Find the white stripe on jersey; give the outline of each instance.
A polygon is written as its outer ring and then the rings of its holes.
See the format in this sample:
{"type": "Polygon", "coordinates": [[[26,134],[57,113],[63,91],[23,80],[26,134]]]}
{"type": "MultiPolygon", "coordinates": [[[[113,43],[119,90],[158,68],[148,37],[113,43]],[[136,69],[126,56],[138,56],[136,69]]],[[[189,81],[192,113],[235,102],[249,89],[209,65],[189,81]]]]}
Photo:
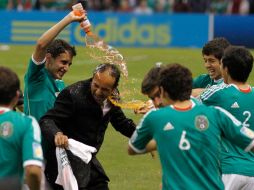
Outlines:
{"type": "Polygon", "coordinates": [[[235,125],[240,126],[241,126],[242,123],[238,120],[230,113],[226,110],[220,107],[217,106],[213,107],[221,111],[222,112],[232,120],[235,125]]]}
{"type": "Polygon", "coordinates": [[[146,148],[145,148],[142,150],[140,150],[133,146],[132,142],[131,141],[130,139],[129,141],[129,145],[134,152],[141,154],[146,152],[146,148]]]}
{"type": "Polygon", "coordinates": [[[200,96],[201,101],[207,100],[208,98],[218,91],[219,91],[230,86],[231,85],[228,85],[224,83],[218,85],[214,85],[209,88],[203,92],[200,96]]]}
{"type": "Polygon", "coordinates": [[[38,160],[28,160],[24,162],[23,165],[24,168],[27,166],[31,165],[35,165],[41,167],[43,166],[43,162],[38,160]]]}
{"type": "Polygon", "coordinates": [[[41,142],[41,133],[39,125],[37,121],[34,117],[30,116],[27,116],[32,119],[32,123],[33,129],[34,140],[38,141],[36,142],[41,142]]]}
{"type": "Polygon", "coordinates": [[[144,120],[150,113],[158,110],[159,109],[153,108],[147,112],[142,118],[138,125],[137,124],[136,129],[140,128],[142,125],[144,120]]]}

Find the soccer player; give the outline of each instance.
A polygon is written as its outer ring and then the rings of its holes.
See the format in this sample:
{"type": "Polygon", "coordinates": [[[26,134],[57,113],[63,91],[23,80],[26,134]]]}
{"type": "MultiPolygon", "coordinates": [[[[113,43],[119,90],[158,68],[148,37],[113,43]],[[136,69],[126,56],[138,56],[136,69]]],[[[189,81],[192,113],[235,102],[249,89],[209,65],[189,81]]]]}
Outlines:
{"type": "Polygon", "coordinates": [[[160,73],[160,80],[159,84],[164,107],[157,110],[153,110],[146,114],[137,127],[129,142],[128,153],[131,155],[144,153],[155,149],[154,143],[148,144],[151,139],[155,139],[157,146],[157,150],[160,156],[163,174],[162,186],[163,190],[170,189],[186,189],[190,187],[194,189],[225,189],[221,179],[220,168],[220,159],[221,137],[223,136],[232,142],[243,148],[247,151],[251,150],[253,147],[254,132],[244,126],[229,113],[225,110],[220,108],[208,107],[202,104],[195,104],[190,98],[192,87],[192,79],[191,72],[186,68],[178,64],[173,64],[165,67],[160,73]]]}
{"type": "Polygon", "coordinates": [[[162,66],[160,65],[156,65],[155,67],[151,68],[145,76],[142,82],[141,87],[141,91],[143,94],[148,96],[151,101],[152,102],[148,101],[146,106],[136,109],[133,111],[137,114],[143,114],[147,113],[150,109],[162,107],[162,103],[160,97],[160,93],[158,84],[159,78],[159,73],[162,68],[162,66]]]}
{"type": "Polygon", "coordinates": [[[25,114],[34,116],[37,120],[49,109],[52,108],[56,98],[59,93],[64,87],[64,83],[62,80],[62,78],[69,69],[72,63],[73,56],[77,55],[74,47],[70,46],[66,41],[59,39],[54,40],[57,35],[68,25],[72,22],[77,21],[81,21],[85,16],[75,16],[73,12],[68,13],[61,21],[56,24],[42,35],[38,40],[32,56],[29,63],[27,71],[25,75],[24,105],[24,112],[25,114]]]}
{"type": "Polygon", "coordinates": [[[202,50],[202,54],[204,61],[204,65],[208,72],[208,74],[203,74],[195,78],[193,82],[193,90],[192,94],[194,97],[198,96],[206,89],[213,85],[215,85],[219,84],[223,82],[223,79],[221,75],[220,66],[220,61],[223,55],[224,51],[230,44],[226,39],[221,37],[222,38],[216,38],[212,40],[205,44],[202,50]]]}
{"type": "MultiPolygon", "coordinates": [[[[162,69],[163,69],[163,65],[156,65],[155,67],[151,68],[145,76],[142,82],[141,87],[141,92],[145,95],[152,101],[153,105],[153,107],[151,106],[147,106],[134,111],[136,112],[134,113],[144,114],[148,112],[151,108],[158,108],[163,107],[162,100],[160,96],[159,83],[160,76],[159,74],[162,69]]],[[[193,97],[191,97],[191,100],[195,101],[195,103],[200,103],[198,102],[200,101],[193,97]]]]}
{"type": "MultiPolygon", "coordinates": [[[[39,126],[36,120],[32,117],[28,117],[21,113],[13,111],[14,107],[18,101],[19,95],[20,82],[17,76],[14,72],[9,69],[5,67],[0,67],[0,181],[4,181],[4,179],[17,178],[22,182],[24,182],[29,186],[30,190],[37,190],[40,188],[42,160],[43,158],[41,144],[41,135],[39,126]]],[[[4,188],[1,183],[1,188],[4,188]]]]}
{"type": "MultiPolygon", "coordinates": [[[[254,130],[254,90],[247,82],[250,73],[251,73],[253,65],[253,57],[247,49],[243,47],[236,47],[232,46],[227,48],[222,59],[221,68],[222,74],[224,81],[227,85],[219,87],[214,87],[201,94],[200,98],[204,104],[219,106],[227,110],[239,120],[243,123],[244,126],[254,130]]],[[[226,139],[223,139],[222,160],[221,158],[223,179],[226,189],[231,190],[242,189],[249,190],[254,188],[254,153],[247,153],[230,142],[226,139]]]]}
{"type": "Polygon", "coordinates": [[[156,65],[155,67],[151,68],[147,74],[145,76],[142,82],[141,87],[141,92],[145,95],[146,95],[152,100],[155,107],[158,108],[162,106],[162,103],[160,97],[160,93],[158,84],[159,78],[159,74],[163,67],[162,65],[156,65]]]}

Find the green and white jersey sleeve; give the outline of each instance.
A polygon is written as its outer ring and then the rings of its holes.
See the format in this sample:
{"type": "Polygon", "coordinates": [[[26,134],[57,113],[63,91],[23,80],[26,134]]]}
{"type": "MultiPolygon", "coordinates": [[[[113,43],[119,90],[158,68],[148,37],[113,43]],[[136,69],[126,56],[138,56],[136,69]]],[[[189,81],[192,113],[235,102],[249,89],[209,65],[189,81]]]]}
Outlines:
{"type": "Polygon", "coordinates": [[[39,126],[35,118],[31,117],[29,117],[30,121],[28,121],[27,126],[27,128],[24,134],[22,145],[23,159],[23,165],[24,167],[28,165],[35,165],[42,166],[42,162],[43,156],[41,144],[41,134],[39,126]]]}
{"type": "Polygon", "coordinates": [[[224,92],[221,90],[227,88],[227,85],[224,83],[222,83],[218,85],[214,85],[210,87],[211,88],[205,90],[199,97],[199,98],[203,104],[208,105],[219,106],[219,102],[222,102],[225,98],[225,96],[222,96],[219,94],[224,92]]]}
{"type": "Polygon", "coordinates": [[[220,123],[220,128],[222,131],[225,138],[233,144],[238,146],[247,152],[248,151],[249,151],[253,148],[254,144],[254,132],[248,128],[244,126],[242,126],[242,123],[234,117],[234,116],[224,109],[220,107],[214,107],[222,113],[219,113],[217,118],[220,123]]]}
{"type": "Polygon", "coordinates": [[[136,129],[131,138],[129,142],[130,147],[137,153],[143,153],[147,150],[145,149],[147,144],[153,137],[152,127],[151,123],[150,116],[156,110],[154,109],[149,112],[144,116],[139,124],[136,129]]]}
{"type": "Polygon", "coordinates": [[[25,79],[27,82],[32,81],[43,80],[43,79],[45,76],[43,70],[45,66],[46,58],[41,62],[38,62],[33,59],[33,56],[32,56],[29,62],[28,68],[25,76],[25,79]]]}

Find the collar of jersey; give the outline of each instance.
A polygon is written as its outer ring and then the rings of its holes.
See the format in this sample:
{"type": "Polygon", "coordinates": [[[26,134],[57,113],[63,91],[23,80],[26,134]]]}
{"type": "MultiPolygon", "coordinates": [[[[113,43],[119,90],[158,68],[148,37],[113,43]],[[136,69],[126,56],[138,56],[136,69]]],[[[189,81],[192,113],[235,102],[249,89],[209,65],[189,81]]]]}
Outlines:
{"type": "Polygon", "coordinates": [[[5,107],[1,107],[0,105],[0,114],[2,114],[6,112],[10,111],[10,108],[5,107]]]}
{"type": "Polygon", "coordinates": [[[234,86],[237,90],[241,91],[239,92],[247,93],[251,92],[252,89],[250,85],[249,86],[248,84],[249,88],[245,90],[246,89],[242,89],[237,86],[238,85],[232,84],[230,85],[234,86]]]}
{"type": "Polygon", "coordinates": [[[217,84],[222,82],[223,80],[223,78],[219,78],[221,79],[216,79],[218,80],[213,79],[214,83],[217,84]]]}
{"type": "Polygon", "coordinates": [[[178,111],[188,111],[194,108],[196,104],[193,100],[189,100],[191,101],[191,106],[184,108],[180,108],[173,106],[175,105],[170,105],[171,108],[178,111]]]}

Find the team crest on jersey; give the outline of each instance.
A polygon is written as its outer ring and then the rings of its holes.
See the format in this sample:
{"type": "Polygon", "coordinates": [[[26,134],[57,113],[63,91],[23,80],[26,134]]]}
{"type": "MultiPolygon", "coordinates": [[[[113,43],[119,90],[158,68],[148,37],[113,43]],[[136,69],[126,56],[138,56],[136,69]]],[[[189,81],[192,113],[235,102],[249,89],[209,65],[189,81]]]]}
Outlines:
{"type": "Polygon", "coordinates": [[[0,136],[5,137],[5,138],[10,137],[13,133],[13,124],[11,122],[7,121],[0,124],[0,136]]]}
{"type": "Polygon", "coordinates": [[[195,119],[195,126],[199,131],[203,131],[207,130],[209,126],[209,122],[206,116],[202,115],[198,115],[195,119]]]}

